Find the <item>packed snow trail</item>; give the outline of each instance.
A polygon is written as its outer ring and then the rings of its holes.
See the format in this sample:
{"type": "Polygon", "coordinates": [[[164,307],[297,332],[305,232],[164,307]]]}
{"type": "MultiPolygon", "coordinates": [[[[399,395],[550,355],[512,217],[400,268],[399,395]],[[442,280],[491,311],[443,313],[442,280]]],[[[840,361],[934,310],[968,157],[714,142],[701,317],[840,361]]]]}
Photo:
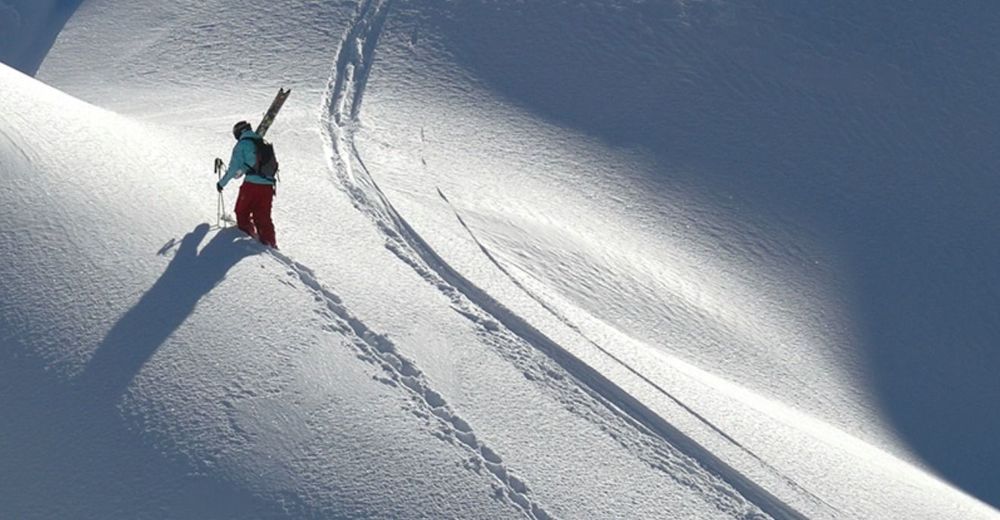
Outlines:
{"type": "Polygon", "coordinates": [[[469,424],[454,413],[442,396],[431,388],[428,380],[412,361],[400,354],[391,340],[384,335],[374,332],[347,310],[338,296],[322,285],[311,270],[276,250],[268,250],[269,254],[287,269],[287,274],[296,277],[326,309],[321,312],[333,323],[336,331],[352,338],[352,344],[358,351],[358,359],[381,368],[385,375],[376,378],[379,382],[409,392],[420,410],[414,413],[429,423],[435,425],[435,435],[446,442],[471,452],[472,469],[486,468],[496,478],[501,493],[514,506],[521,509],[527,517],[537,520],[546,520],[550,517],[539,504],[532,499],[528,488],[519,478],[506,468],[501,458],[483,442],[478,439],[469,424]]]}
{"type": "MultiPolygon", "coordinates": [[[[663,460],[680,456],[672,444],[693,457],[696,465],[706,467],[773,518],[805,518],[799,512],[728,465],[661,418],[602,374],[577,358],[456,271],[431,248],[395,209],[368,170],[355,145],[354,136],[366,83],[373,65],[377,43],[392,1],[369,0],[361,4],[357,18],[342,42],[336,58],[323,120],[325,136],[332,152],[329,158],[338,183],[350,196],[356,208],[369,216],[385,235],[387,248],[450,298],[456,311],[491,332],[496,332],[501,325],[512,334],[552,360],[574,380],[573,385],[580,385],[591,399],[612,412],[616,419],[644,436],[658,439],[667,446],[653,447],[650,452],[637,454],[642,458],[651,457],[658,461],[649,463],[670,473],[671,464],[663,464],[663,460]]],[[[745,449],[729,436],[710,425],[737,446],[745,449]]],[[[508,355],[508,359],[521,364],[521,357],[508,355]]],[[[623,442],[630,451],[636,452],[636,447],[623,442]]],[[[751,453],[761,464],[767,464],[751,453]]]]}

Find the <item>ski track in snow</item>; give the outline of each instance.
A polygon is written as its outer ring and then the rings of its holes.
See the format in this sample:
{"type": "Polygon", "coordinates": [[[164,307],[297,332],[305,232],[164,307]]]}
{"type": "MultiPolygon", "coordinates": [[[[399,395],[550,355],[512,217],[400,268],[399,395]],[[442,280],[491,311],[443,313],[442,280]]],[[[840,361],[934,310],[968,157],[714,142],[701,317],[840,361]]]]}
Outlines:
{"type": "Polygon", "coordinates": [[[466,467],[478,473],[483,467],[496,478],[495,497],[504,496],[533,519],[546,520],[550,518],[540,506],[528,497],[528,490],[523,481],[507,469],[496,452],[479,440],[467,422],[456,415],[439,393],[432,389],[425,375],[408,359],[399,353],[393,342],[386,336],[375,332],[348,311],[338,296],[322,285],[311,269],[274,250],[269,250],[270,255],[287,268],[287,274],[299,280],[323,307],[319,312],[333,324],[331,330],[348,336],[358,351],[357,358],[380,368],[383,372],[374,380],[409,392],[417,406],[413,413],[435,428],[434,435],[444,441],[463,448],[472,454],[466,462],[466,467]]]}
{"type": "Polygon", "coordinates": [[[582,338],[588,343],[681,408],[712,431],[749,456],[762,467],[779,478],[789,486],[814,502],[836,514],[841,512],[817,495],[797,483],[711,421],[661,385],[650,379],[632,366],[588,336],[571,320],[525,285],[498,260],[472,230],[456,207],[440,188],[436,187],[437,193],[453,212],[456,219],[485,257],[513,284],[541,307],[582,338]]]}
{"type": "MultiPolygon", "coordinates": [[[[468,280],[446,263],[397,212],[368,170],[355,145],[354,136],[366,84],[374,59],[375,49],[393,0],[366,0],[359,5],[356,19],[341,42],[324,104],[323,133],[331,153],[328,159],[338,186],[348,194],[356,209],[369,216],[385,236],[387,248],[450,299],[454,310],[479,326],[479,334],[503,356],[570,410],[598,425],[636,457],[683,485],[696,489],[723,511],[742,518],[757,518],[766,515],[776,518],[804,518],[798,512],[714,456],[585,363],[575,357],[468,280]]],[[[403,360],[386,339],[361,328],[354,333],[370,342],[369,350],[390,367],[394,367],[396,377],[409,377],[417,383],[409,389],[419,394],[431,391],[424,376],[408,361],[403,360]],[[401,370],[414,373],[414,378],[401,370]]],[[[486,461],[497,464],[494,474],[507,488],[507,494],[530,518],[545,518],[544,510],[529,498],[530,492],[521,480],[510,481],[508,471],[494,452],[481,450],[486,461]]],[[[341,306],[327,294],[312,274],[300,266],[285,262],[305,283],[331,302],[331,310],[341,306]]],[[[445,411],[443,416],[454,416],[437,393],[433,394],[445,411]]],[[[471,435],[471,429],[452,431],[471,435]]],[[[333,310],[342,320],[353,321],[333,310]]]]}
{"type": "MultiPolygon", "coordinates": [[[[452,412],[439,394],[431,389],[426,378],[411,362],[397,352],[393,344],[385,337],[373,333],[357,320],[346,314],[338,299],[325,290],[311,272],[276,253],[275,256],[297,273],[302,281],[326,300],[331,311],[349,324],[356,335],[367,343],[365,360],[377,359],[384,369],[393,376],[383,382],[397,386],[397,382],[416,395],[439,420],[443,428],[439,438],[446,440],[457,439],[461,444],[475,453],[470,469],[475,471],[485,466],[495,477],[502,487],[496,495],[505,498],[530,518],[541,520],[551,518],[539,504],[530,498],[530,491],[523,481],[512,474],[495,452],[478,441],[470,426],[452,412]]],[[[344,38],[337,53],[335,69],[325,102],[324,117],[333,117],[333,122],[323,121],[324,136],[334,154],[330,157],[334,171],[347,176],[338,185],[351,187],[351,199],[359,210],[375,210],[376,206],[359,204],[370,190],[382,194],[372,182],[367,191],[356,184],[349,155],[345,158],[348,141],[352,153],[356,153],[353,147],[353,140],[334,130],[355,122],[374,55],[375,45],[383,27],[392,1],[366,0],[359,5],[357,16],[344,38]]],[[[374,215],[367,211],[376,222],[395,221],[392,211],[374,215]]],[[[382,225],[380,229],[392,239],[399,239],[390,227],[382,225]]],[[[381,207],[389,207],[383,196],[381,207]]],[[[407,261],[412,266],[418,269],[418,263],[407,261]]],[[[401,251],[389,247],[399,255],[401,251]]],[[[372,180],[366,174],[364,180],[372,180]]]]}

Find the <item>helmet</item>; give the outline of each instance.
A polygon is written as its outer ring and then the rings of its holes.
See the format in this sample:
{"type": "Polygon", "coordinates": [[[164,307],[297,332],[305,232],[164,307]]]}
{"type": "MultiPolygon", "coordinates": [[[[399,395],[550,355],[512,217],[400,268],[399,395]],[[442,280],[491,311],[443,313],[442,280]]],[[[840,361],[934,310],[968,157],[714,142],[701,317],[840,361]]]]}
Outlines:
{"type": "Polygon", "coordinates": [[[242,133],[247,130],[251,130],[252,126],[246,121],[238,121],[233,127],[233,134],[235,139],[239,140],[242,133]]]}

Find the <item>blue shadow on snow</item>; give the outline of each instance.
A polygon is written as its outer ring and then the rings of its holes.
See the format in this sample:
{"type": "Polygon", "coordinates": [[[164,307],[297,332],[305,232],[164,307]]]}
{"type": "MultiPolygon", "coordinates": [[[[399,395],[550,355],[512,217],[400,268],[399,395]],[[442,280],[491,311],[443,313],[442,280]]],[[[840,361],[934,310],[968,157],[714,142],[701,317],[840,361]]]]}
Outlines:
{"type": "Polygon", "coordinates": [[[78,383],[89,392],[106,399],[114,399],[120,396],[145,363],[191,313],[200,299],[211,291],[238,262],[254,252],[253,247],[238,247],[233,243],[244,235],[236,228],[221,229],[198,253],[197,248],[210,229],[208,224],[201,224],[183,238],[173,258],[164,272],[151,288],[144,294],[136,305],[124,314],[108,333],[92,357],[78,383]]]}
{"type": "Polygon", "coordinates": [[[1000,74],[994,49],[1000,48],[1000,13],[991,3],[961,4],[807,0],[799,2],[702,3],[640,2],[630,6],[538,1],[507,10],[471,2],[458,7],[444,29],[463,64],[513,101],[544,116],[617,145],[641,147],[654,153],[662,167],[640,180],[655,190],[693,189],[734,217],[768,215],[767,221],[794,223],[822,240],[847,266],[855,320],[862,329],[861,359],[884,412],[903,439],[939,474],[992,506],[1000,506],[1000,441],[1000,374],[1000,131],[1000,74]]]}
{"type": "Polygon", "coordinates": [[[34,76],[66,23],[84,0],[6,0],[0,3],[0,18],[0,61],[26,74],[34,76]]]}
{"type": "Polygon", "coordinates": [[[134,518],[168,512],[178,518],[288,518],[285,508],[219,476],[206,458],[192,462],[155,446],[156,435],[135,428],[142,417],[125,420],[115,404],[144,364],[191,313],[198,301],[220,282],[231,267],[260,248],[234,243],[243,234],[234,228],[220,230],[198,253],[197,248],[211,228],[203,223],[183,238],[172,260],[154,285],[113,325],[81,375],[68,385],[39,361],[20,353],[32,351],[23,341],[31,341],[30,335],[14,336],[12,345],[0,350],[0,440],[0,458],[13,470],[0,472],[0,518],[67,517],[67,508],[77,518],[134,518]]]}

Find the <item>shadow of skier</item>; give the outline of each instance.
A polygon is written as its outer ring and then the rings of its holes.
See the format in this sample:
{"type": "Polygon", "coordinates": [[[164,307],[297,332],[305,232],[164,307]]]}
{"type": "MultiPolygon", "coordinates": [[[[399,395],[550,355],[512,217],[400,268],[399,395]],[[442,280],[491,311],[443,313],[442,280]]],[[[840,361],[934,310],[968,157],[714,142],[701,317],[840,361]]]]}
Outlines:
{"type": "Polygon", "coordinates": [[[146,362],[192,313],[199,300],[211,291],[240,260],[264,249],[252,242],[236,243],[244,235],[235,228],[222,229],[198,252],[211,227],[201,223],[177,243],[172,241],[157,253],[163,255],[176,246],[176,253],[161,276],[133,307],[123,314],[103,339],[85,369],[68,387],[42,363],[0,348],[0,440],[0,459],[15,471],[0,471],[0,518],[50,517],[101,518],[132,518],[163,514],[178,518],[292,518],[286,503],[278,504],[220,476],[203,457],[196,462],[155,446],[154,436],[123,417],[116,403],[146,362]]]}
{"type": "Polygon", "coordinates": [[[234,246],[234,242],[244,235],[234,228],[220,230],[198,253],[197,248],[210,229],[209,224],[201,224],[183,238],[173,259],[155,284],[144,294],[136,305],[124,314],[108,333],[93,355],[84,372],[77,381],[79,387],[93,399],[112,400],[121,395],[145,363],[166,340],[189,316],[200,299],[211,291],[224,277],[228,270],[244,258],[253,254],[255,250],[252,246],[234,246]]]}

